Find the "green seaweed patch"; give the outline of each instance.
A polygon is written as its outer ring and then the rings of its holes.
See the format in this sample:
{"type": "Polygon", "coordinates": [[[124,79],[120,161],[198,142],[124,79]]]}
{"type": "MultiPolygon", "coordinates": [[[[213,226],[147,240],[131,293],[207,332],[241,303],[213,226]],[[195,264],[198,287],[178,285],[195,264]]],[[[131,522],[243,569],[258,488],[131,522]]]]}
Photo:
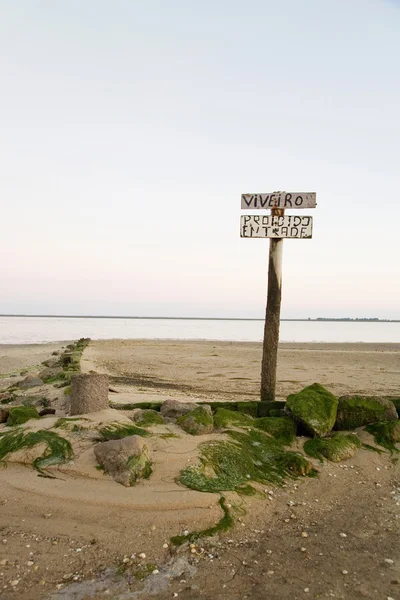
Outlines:
{"type": "Polygon", "coordinates": [[[40,419],[40,416],[36,408],[28,405],[29,406],[23,406],[11,407],[9,410],[9,414],[6,425],[9,426],[16,426],[21,425],[28,421],[32,419],[40,419]]]}
{"type": "Polygon", "coordinates": [[[375,443],[387,449],[392,453],[398,453],[399,449],[395,445],[400,442],[400,420],[396,421],[384,421],[367,425],[365,429],[369,433],[374,436],[375,443]]]}
{"type": "Polygon", "coordinates": [[[263,431],[271,435],[278,441],[285,445],[289,445],[295,440],[297,428],[295,422],[289,418],[281,417],[275,417],[272,416],[260,418],[254,421],[254,427],[263,431]]]}
{"type": "Polygon", "coordinates": [[[225,498],[222,495],[218,502],[223,512],[223,515],[219,522],[213,527],[200,531],[189,533],[189,535],[185,535],[175,536],[171,538],[171,543],[175,546],[179,546],[186,542],[193,542],[200,538],[207,537],[211,537],[219,533],[228,531],[233,525],[234,521],[228,507],[227,507],[225,498]]]}
{"type": "Polygon", "coordinates": [[[79,421],[89,421],[89,419],[82,417],[61,417],[54,423],[54,428],[60,428],[71,431],[75,433],[81,432],[85,428],[76,423],[79,421]]]}
{"type": "Polygon", "coordinates": [[[306,441],[303,448],[306,454],[323,462],[324,458],[332,462],[339,462],[353,457],[357,449],[361,447],[362,443],[356,434],[346,434],[334,433],[333,435],[324,439],[316,438],[306,441]]]}
{"type": "Polygon", "coordinates": [[[230,410],[223,408],[218,408],[214,415],[214,424],[215,428],[220,429],[224,429],[228,428],[232,425],[238,427],[250,427],[254,424],[254,419],[250,416],[246,414],[239,412],[230,410]]]}
{"type": "Polygon", "coordinates": [[[143,437],[150,436],[149,432],[144,429],[132,424],[121,423],[117,422],[113,422],[104,427],[99,429],[99,436],[98,441],[106,441],[118,439],[134,435],[138,435],[143,437]]]}
{"type": "Polygon", "coordinates": [[[161,402],[147,402],[133,403],[121,404],[114,402],[109,403],[110,408],[123,411],[128,410],[140,409],[149,410],[153,410],[159,412],[162,404],[161,402]]]}
{"type": "Polygon", "coordinates": [[[144,427],[151,427],[151,426],[164,423],[164,419],[160,412],[153,410],[145,410],[141,415],[140,419],[135,423],[139,426],[144,427]]]}
{"type": "Polygon", "coordinates": [[[0,432],[0,462],[2,462],[9,454],[20,450],[32,448],[39,444],[45,444],[46,448],[41,456],[35,459],[32,464],[41,476],[52,478],[53,477],[44,471],[45,468],[56,464],[62,464],[73,457],[73,451],[70,442],[56,433],[48,430],[41,430],[34,432],[29,432],[25,433],[20,427],[12,432],[0,432]]]}
{"type": "Polygon", "coordinates": [[[152,467],[152,463],[148,460],[147,449],[139,455],[134,455],[129,457],[127,461],[127,466],[131,473],[130,478],[130,485],[133,486],[137,479],[141,478],[145,479],[149,479],[153,471],[152,467]]]}
{"type": "Polygon", "coordinates": [[[267,434],[259,430],[251,429],[245,432],[237,431],[228,431],[229,441],[215,440],[200,445],[200,464],[187,467],[180,472],[179,482],[187,487],[200,491],[209,492],[234,491],[239,487],[251,481],[265,484],[269,482],[280,485],[286,477],[294,477],[314,474],[312,466],[304,456],[295,452],[287,452],[279,442],[267,434]]]}
{"type": "Polygon", "coordinates": [[[153,573],[154,569],[155,571],[157,567],[156,565],[151,563],[148,563],[144,565],[140,565],[137,569],[133,570],[133,572],[132,573],[136,580],[141,581],[142,581],[146,578],[153,573]]]}

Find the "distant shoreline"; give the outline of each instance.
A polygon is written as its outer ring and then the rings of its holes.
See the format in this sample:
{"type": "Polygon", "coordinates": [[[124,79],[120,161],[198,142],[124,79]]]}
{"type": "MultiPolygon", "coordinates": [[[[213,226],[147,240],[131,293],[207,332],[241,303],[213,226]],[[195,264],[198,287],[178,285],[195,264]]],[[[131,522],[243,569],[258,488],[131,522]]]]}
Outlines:
{"type": "MultiPolygon", "coordinates": [[[[18,314],[0,314],[0,318],[4,317],[11,318],[52,318],[75,319],[112,319],[135,320],[179,320],[202,321],[264,321],[264,319],[258,318],[219,317],[180,317],[158,316],[136,316],[84,315],[48,315],[44,314],[40,315],[18,314]]],[[[356,323],[399,323],[400,319],[355,318],[321,318],[283,318],[280,322],[333,322],[356,323]]]]}

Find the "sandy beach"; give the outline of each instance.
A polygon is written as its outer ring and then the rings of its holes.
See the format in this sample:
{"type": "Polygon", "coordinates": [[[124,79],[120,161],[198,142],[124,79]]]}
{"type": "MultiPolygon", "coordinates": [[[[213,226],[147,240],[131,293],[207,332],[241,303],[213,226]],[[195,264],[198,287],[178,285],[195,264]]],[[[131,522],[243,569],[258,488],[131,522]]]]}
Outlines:
{"type": "MultiPolygon", "coordinates": [[[[183,599],[208,598],[241,600],[247,598],[280,600],[303,598],[398,598],[400,587],[398,528],[400,489],[398,466],[390,455],[360,450],[353,459],[340,463],[317,464],[319,478],[290,480],[281,488],[270,486],[266,499],[238,497],[233,491],[225,494],[237,512],[235,527],[225,535],[208,540],[192,554],[188,548],[177,555],[168,542],[172,535],[213,525],[221,516],[216,495],[190,491],[174,482],[178,471],[196,457],[196,440],[169,424],[170,432],[180,437],[149,441],[157,458],[152,478],[134,488],[124,488],[96,470],[91,448],[85,447],[73,463],[60,469],[57,480],[41,478],[30,468],[13,463],[0,472],[0,529],[0,595],[7,599],[67,598],[71,600],[150,597],[150,583],[133,582],[123,578],[125,561],[143,552],[154,570],[167,573],[169,588],[157,587],[157,597],[166,600],[176,594],[183,599]],[[177,560],[181,560],[179,575],[170,575],[177,560]]],[[[110,380],[109,400],[119,404],[172,399],[187,401],[225,401],[254,400],[258,399],[261,345],[253,343],[148,341],[138,340],[92,341],[82,355],[81,370],[108,373],[110,380]]],[[[400,344],[282,344],[279,351],[278,392],[279,400],[317,380],[338,396],[347,393],[400,395],[400,344]]],[[[20,371],[36,372],[42,362],[66,343],[22,346],[0,346],[0,391],[22,378],[20,371]]],[[[100,417],[104,422],[128,416],[111,410],[100,417]]],[[[52,389],[48,392],[60,409],[57,415],[63,415],[62,404],[57,404],[60,390],[52,389]]],[[[56,417],[49,416],[44,422],[50,428],[56,417]]],[[[370,444],[372,437],[361,431],[362,439],[370,444]]],[[[294,450],[302,450],[300,437],[294,450]]]]}

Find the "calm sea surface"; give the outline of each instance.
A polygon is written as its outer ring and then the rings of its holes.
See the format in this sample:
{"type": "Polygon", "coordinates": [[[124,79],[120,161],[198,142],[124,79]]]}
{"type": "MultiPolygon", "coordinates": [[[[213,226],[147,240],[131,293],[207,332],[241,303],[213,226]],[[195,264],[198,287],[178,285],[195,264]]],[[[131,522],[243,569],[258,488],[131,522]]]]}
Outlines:
{"type": "MultiPolygon", "coordinates": [[[[72,340],[82,337],[89,337],[93,339],[193,339],[239,341],[261,341],[263,334],[263,321],[231,320],[115,319],[97,318],[0,317],[0,343],[17,344],[72,340]]],[[[400,343],[400,323],[335,322],[283,321],[281,325],[280,340],[284,342],[351,342],[400,343]]]]}

